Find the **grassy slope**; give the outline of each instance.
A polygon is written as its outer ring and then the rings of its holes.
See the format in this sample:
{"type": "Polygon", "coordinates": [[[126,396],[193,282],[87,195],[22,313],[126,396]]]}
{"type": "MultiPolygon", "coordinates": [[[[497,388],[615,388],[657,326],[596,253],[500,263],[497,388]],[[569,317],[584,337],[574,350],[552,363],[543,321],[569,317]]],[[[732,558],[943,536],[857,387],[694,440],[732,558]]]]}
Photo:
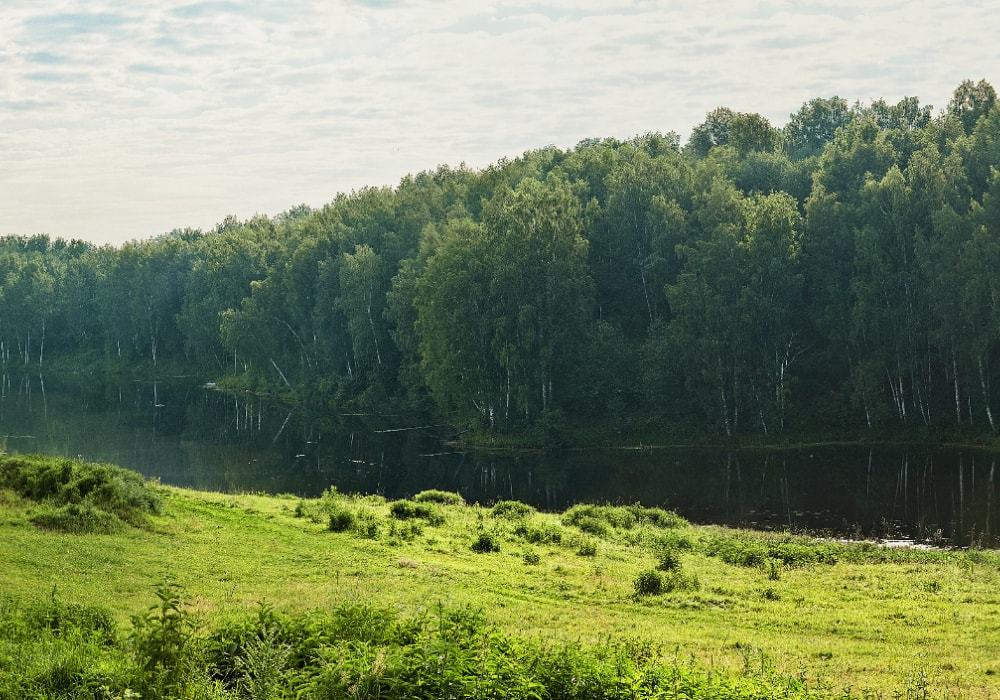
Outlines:
{"type": "MultiPolygon", "coordinates": [[[[746,645],[761,649],[781,671],[836,689],[846,686],[892,689],[904,686],[917,673],[926,673],[932,689],[981,697],[1000,694],[1000,556],[990,553],[975,557],[959,553],[899,553],[897,561],[821,564],[785,569],[775,582],[763,570],[729,565],[696,549],[681,553],[684,570],[699,577],[701,590],[636,600],[632,595],[633,579],[656,562],[649,544],[630,531],[599,540],[597,557],[580,557],[572,544],[532,546],[513,536],[511,523],[498,522],[478,507],[441,506],[447,521],[408,541],[384,534],[378,541],[326,530],[325,523],[294,516],[298,498],[246,495],[232,496],[166,488],[163,514],[152,518],[152,527],[110,535],[71,535],[41,531],[26,520],[38,506],[0,490],[0,590],[28,600],[48,596],[54,584],[63,600],[109,606],[123,619],[149,606],[153,584],[169,576],[186,587],[202,613],[268,600],[280,609],[297,610],[356,600],[414,610],[441,602],[479,607],[510,632],[589,641],[612,635],[640,636],[716,667],[740,667],[746,660],[746,645]],[[481,521],[504,530],[501,553],[477,554],[469,549],[481,521]],[[531,548],[542,556],[539,565],[525,565],[522,555],[531,548]]],[[[370,498],[363,503],[390,522],[386,504],[370,498]]],[[[715,528],[691,528],[696,542],[711,536],[715,528]]],[[[533,518],[558,524],[557,515],[538,515],[533,518]]]]}

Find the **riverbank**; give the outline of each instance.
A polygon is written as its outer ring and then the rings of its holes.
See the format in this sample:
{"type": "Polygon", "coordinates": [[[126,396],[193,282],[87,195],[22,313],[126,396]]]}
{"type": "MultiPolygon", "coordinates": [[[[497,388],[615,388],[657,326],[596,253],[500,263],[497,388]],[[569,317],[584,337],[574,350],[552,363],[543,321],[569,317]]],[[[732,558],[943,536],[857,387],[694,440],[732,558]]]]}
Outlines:
{"type": "Polygon", "coordinates": [[[727,437],[721,433],[691,430],[653,417],[638,414],[619,422],[603,420],[592,423],[562,423],[553,430],[522,433],[500,434],[483,429],[472,429],[461,432],[450,442],[456,446],[468,449],[504,451],[551,449],[603,449],[636,450],[690,448],[768,449],[772,450],[835,446],[907,446],[993,449],[1000,450],[1000,437],[982,429],[894,428],[886,426],[874,429],[855,429],[833,428],[792,430],[777,434],[747,433],[727,437]]]}
{"type": "MultiPolygon", "coordinates": [[[[568,644],[589,659],[609,640],[630,641],[634,654],[662,669],[682,666],[747,685],[745,696],[759,695],[762,687],[823,695],[863,689],[985,697],[1000,693],[1000,553],[989,551],[934,551],[902,550],[691,525],[660,509],[576,508],[560,514],[540,513],[518,504],[491,509],[465,505],[444,493],[430,492],[413,502],[330,494],[308,501],[289,496],[228,495],[146,485],[157,503],[135,517],[67,516],[57,501],[94,501],[71,484],[65,494],[45,496],[38,477],[33,486],[0,488],[0,587],[4,600],[0,616],[0,676],[9,687],[25,673],[47,678],[71,656],[84,669],[87,654],[96,654],[93,666],[125,674],[136,653],[128,619],[148,609],[156,584],[168,579],[179,586],[199,627],[193,636],[205,640],[234,619],[251,619],[261,603],[295,619],[349,605],[388,611],[405,622],[443,609],[480,611],[482,630],[530,645],[568,644]],[[72,647],[51,630],[30,642],[11,640],[18,611],[53,602],[101,609],[119,632],[113,645],[72,647]]],[[[42,458],[32,462],[59,475],[82,467],[42,458]]],[[[142,503],[134,478],[128,481],[131,502],[142,503]]],[[[366,664],[377,663],[378,644],[373,644],[366,664]]]]}

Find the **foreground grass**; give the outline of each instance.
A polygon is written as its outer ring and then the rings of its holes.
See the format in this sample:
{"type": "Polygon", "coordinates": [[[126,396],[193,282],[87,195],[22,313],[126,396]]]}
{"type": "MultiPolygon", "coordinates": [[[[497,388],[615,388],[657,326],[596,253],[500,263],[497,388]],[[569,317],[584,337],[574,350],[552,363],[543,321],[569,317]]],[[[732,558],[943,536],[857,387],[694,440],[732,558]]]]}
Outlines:
{"type": "MultiPolygon", "coordinates": [[[[169,580],[182,587],[192,619],[201,622],[200,639],[264,602],[292,620],[319,611],[366,609],[386,611],[403,622],[449,611],[480,611],[472,637],[496,635],[526,646],[518,658],[533,659],[531,668],[547,668],[539,648],[559,643],[606,660],[617,643],[627,641],[656,667],[753,682],[741,692],[683,686],[696,697],[860,693],[865,689],[888,694],[987,697],[1000,695],[1000,556],[994,552],[899,551],[689,525],[663,511],[577,508],[563,514],[542,514],[515,503],[491,509],[457,503],[446,494],[426,494],[421,501],[388,503],[378,497],[352,497],[333,493],[308,502],[290,496],[228,495],[155,487],[155,504],[132,492],[127,504],[108,498],[98,503],[78,487],[41,497],[0,481],[0,620],[7,616],[10,631],[5,642],[0,621],[0,679],[24,675],[37,659],[57,658],[58,639],[29,633],[32,606],[80,605],[106,611],[116,629],[129,630],[131,617],[148,610],[156,584],[169,580]],[[92,513],[104,507],[122,507],[114,528],[92,513]],[[66,512],[85,513],[85,518],[52,518],[66,512]],[[143,513],[129,518],[133,505],[143,513]]],[[[135,652],[135,641],[95,642],[92,629],[87,639],[111,667],[135,652]]],[[[354,693],[328,697],[368,697],[355,682],[354,693]]],[[[440,626],[428,645],[440,643],[440,626]]]]}

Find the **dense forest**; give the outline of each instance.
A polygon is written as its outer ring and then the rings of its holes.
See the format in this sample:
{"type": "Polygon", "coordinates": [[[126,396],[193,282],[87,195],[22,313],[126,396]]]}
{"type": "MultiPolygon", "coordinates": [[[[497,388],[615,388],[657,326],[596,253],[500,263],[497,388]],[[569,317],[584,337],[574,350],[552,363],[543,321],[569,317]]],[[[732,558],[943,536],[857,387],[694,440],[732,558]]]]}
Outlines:
{"type": "Polygon", "coordinates": [[[1000,106],[989,83],[966,81],[939,114],[915,98],[850,105],[838,97],[808,101],[779,129],[759,115],[718,108],[682,142],[675,133],[583,141],[569,151],[549,146],[480,170],[446,166],[404,178],[398,185],[344,193],[319,210],[301,206],[273,218],[227,219],[211,231],[183,230],[114,248],[39,236],[0,238],[0,356],[7,372],[48,367],[111,367],[185,373],[344,409],[433,412],[451,424],[514,435],[598,421],[620,426],[638,420],[723,436],[833,430],[944,430],[985,435],[996,431],[1000,378],[1000,106]]]}

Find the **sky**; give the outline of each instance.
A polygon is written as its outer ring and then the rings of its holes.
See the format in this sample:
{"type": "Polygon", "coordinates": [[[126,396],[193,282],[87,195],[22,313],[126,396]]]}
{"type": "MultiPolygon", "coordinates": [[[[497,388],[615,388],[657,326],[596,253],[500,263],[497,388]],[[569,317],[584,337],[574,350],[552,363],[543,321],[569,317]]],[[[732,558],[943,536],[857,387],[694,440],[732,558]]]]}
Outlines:
{"type": "Polygon", "coordinates": [[[915,95],[939,109],[945,106],[954,87],[966,77],[1000,83],[1000,17],[995,0],[660,1],[632,0],[205,0],[0,0],[0,234],[36,233],[114,243],[150,237],[178,227],[211,227],[228,215],[277,214],[298,204],[323,205],[343,190],[396,183],[402,175],[446,164],[477,167],[545,145],[568,147],[585,138],[674,130],[683,136],[717,105],[762,113],[778,125],[810,97],[838,95],[852,101],[915,95]]]}

